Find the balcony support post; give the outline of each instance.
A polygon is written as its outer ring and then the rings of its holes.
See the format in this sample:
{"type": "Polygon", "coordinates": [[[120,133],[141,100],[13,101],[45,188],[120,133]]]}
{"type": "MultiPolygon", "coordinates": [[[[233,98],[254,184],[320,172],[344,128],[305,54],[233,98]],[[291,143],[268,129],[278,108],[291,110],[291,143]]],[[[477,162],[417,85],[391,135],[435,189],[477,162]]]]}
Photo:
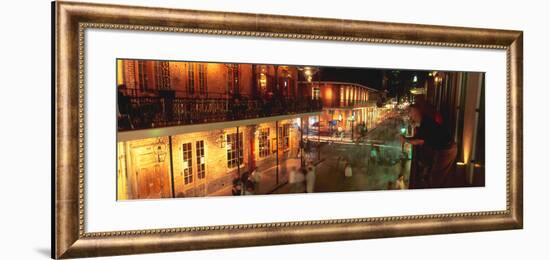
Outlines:
{"type": "Polygon", "coordinates": [[[280,184],[279,183],[279,122],[278,119],[275,123],[276,127],[276,185],[280,184]]]}

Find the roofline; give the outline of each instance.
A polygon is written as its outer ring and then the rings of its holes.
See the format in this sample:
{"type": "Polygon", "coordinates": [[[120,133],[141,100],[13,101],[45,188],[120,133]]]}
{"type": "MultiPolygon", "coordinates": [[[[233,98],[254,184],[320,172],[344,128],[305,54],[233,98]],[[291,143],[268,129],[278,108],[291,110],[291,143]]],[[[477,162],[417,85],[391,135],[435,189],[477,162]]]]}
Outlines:
{"type": "MultiPolygon", "coordinates": [[[[315,81],[313,82],[318,82],[323,84],[327,84],[344,85],[352,85],[367,89],[368,90],[374,92],[380,92],[380,90],[379,90],[362,85],[362,84],[350,82],[329,81],[328,81],[315,81]]],[[[300,81],[297,83],[307,83],[307,81],[300,81]]]]}

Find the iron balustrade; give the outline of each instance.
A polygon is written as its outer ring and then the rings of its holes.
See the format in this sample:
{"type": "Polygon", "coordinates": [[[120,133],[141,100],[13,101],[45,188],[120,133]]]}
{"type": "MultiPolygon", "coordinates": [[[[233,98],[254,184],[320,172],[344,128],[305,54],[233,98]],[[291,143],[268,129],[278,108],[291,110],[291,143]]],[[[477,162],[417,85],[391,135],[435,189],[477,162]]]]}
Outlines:
{"type": "Polygon", "coordinates": [[[130,96],[119,93],[118,107],[119,111],[118,130],[123,131],[172,126],[219,122],[285,115],[322,111],[322,105],[320,100],[313,100],[309,97],[299,98],[290,98],[286,97],[265,99],[261,98],[251,98],[246,96],[222,97],[222,95],[211,95],[212,97],[176,97],[172,95],[140,96],[130,96]]]}
{"type": "Polygon", "coordinates": [[[347,100],[339,101],[337,100],[332,102],[333,103],[328,106],[328,108],[345,108],[349,109],[352,108],[356,108],[370,106],[376,105],[376,103],[371,100],[366,100],[368,101],[362,100],[347,100]]]}

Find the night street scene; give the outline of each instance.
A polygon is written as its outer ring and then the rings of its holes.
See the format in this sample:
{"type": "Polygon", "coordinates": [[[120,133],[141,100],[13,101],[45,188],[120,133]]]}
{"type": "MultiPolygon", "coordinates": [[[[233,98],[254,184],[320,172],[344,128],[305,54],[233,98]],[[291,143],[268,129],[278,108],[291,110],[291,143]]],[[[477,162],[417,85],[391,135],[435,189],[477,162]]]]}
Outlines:
{"type": "Polygon", "coordinates": [[[308,193],[471,187],[485,187],[485,73],[448,71],[328,67],[305,65],[285,65],[118,59],[117,65],[117,200],[308,193]]]}

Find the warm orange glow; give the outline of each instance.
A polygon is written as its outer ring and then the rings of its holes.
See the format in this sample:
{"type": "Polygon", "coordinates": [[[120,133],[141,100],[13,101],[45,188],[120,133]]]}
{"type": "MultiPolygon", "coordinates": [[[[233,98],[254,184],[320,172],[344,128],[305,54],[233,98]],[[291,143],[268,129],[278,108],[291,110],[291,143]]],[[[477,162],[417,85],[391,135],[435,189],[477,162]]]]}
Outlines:
{"type": "MultiPolygon", "coordinates": [[[[118,165],[117,178],[117,199],[122,200],[182,197],[217,196],[230,195],[232,186],[230,175],[237,172],[238,166],[241,172],[247,171],[256,166],[263,171],[270,171],[274,165],[276,154],[280,156],[284,153],[292,154],[291,159],[283,159],[280,163],[300,164],[298,157],[301,136],[299,130],[302,118],[294,118],[243,126],[218,129],[153,138],[124,141],[117,144],[118,165]],[[237,166],[234,158],[235,165],[231,164],[230,151],[237,152],[237,145],[241,148],[242,162],[237,166]],[[261,132],[268,134],[260,147],[261,132]],[[229,136],[236,136],[238,130],[240,143],[229,136]],[[202,177],[198,174],[201,169],[203,173],[202,177]]],[[[275,184],[267,180],[263,192],[272,189],[275,184]]]]}
{"type": "Polygon", "coordinates": [[[465,131],[463,139],[463,160],[464,162],[468,162],[470,159],[471,152],[472,146],[471,148],[472,136],[471,138],[472,133],[470,132],[465,131]]]}
{"type": "Polygon", "coordinates": [[[117,197],[119,200],[130,199],[143,199],[164,198],[171,197],[169,173],[169,157],[167,144],[168,140],[167,136],[158,138],[151,138],[118,143],[117,151],[118,155],[118,192],[117,197]]]}
{"type": "Polygon", "coordinates": [[[267,85],[267,77],[265,73],[261,73],[260,76],[260,81],[259,79],[260,85],[260,86],[262,89],[266,87],[267,85]]]}
{"type": "Polygon", "coordinates": [[[466,163],[470,157],[470,146],[466,145],[463,145],[464,152],[464,156],[463,158],[466,163]]]}
{"type": "Polygon", "coordinates": [[[333,97],[333,92],[331,87],[328,87],[323,90],[325,90],[323,94],[322,93],[322,98],[330,102],[332,101],[333,97]]]}
{"type": "Polygon", "coordinates": [[[214,63],[202,63],[200,64],[204,64],[207,66],[207,70],[210,74],[214,74],[214,75],[218,74],[222,74],[226,72],[226,68],[223,66],[218,65],[220,64],[214,63]]]}
{"type": "Polygon", "coordinates": [[[410,93],[415,95],[419,95],[424,94],[426,93],[426,89],[424,88],[412,88],[411,90],[410,88],[410,93]]]}
{"type": "Polygon", "coordinates": [[[123,61],[121,60],[117,60],[117,86],[120,85],[124,84],[123,67],[123,61]]]}
{"type": "Polygon", "coordinates": [[[117,145],[118,158],[117,167],[117,200],[124,200],[128,199],[127,174],[126,169],[126,156],[124,150],[125,152],[124,146],[126,145],[122,142],[118,142],[117,145]]]}

